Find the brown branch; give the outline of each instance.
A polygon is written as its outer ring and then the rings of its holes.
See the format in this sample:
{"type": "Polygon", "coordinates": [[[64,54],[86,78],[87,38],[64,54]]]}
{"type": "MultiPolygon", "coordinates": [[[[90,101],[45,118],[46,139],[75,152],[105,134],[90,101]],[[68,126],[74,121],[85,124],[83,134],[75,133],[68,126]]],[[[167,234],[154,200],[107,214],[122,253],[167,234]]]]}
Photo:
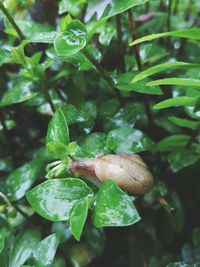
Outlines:
{"type": "MultiPolygon", "coordinates": [[[[144,96],[144,104],[148,120],[149,127],[151,128],[153,124],[153,118],[152,113],[149,102],[148,96],[146,93],[144,96]]],[[[136,24],[130,9],[128,11],[128,19],[131,30],[132,39],[135,40],[137,36],[136,25],[136,24]]],[[[142,71],[143,69],[143,68],[142,64],[139,50],[139,46],[138,45],[134,45],[133,48],[133,50],[135,57],[137,65],[138,71],[142,71]]]]}
{"type": "Polygon", "coordinates": [[[123,43],[122,38],[121,22],[121,18],[120,14],[116,16],[116,23],[117,35],[119,50],[120,60],[120,64],[119,71],[124,72],[125,72],[125,66],[124,51],[123,43]]]}

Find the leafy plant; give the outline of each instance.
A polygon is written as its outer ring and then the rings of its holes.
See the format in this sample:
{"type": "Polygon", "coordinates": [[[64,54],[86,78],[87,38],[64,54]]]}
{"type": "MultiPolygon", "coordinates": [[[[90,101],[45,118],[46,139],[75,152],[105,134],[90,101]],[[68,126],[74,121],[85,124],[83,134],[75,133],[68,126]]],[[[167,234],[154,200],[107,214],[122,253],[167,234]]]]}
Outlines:
{"type": "MultiPolygon", "coordinates": [[[[45,1],[40,0],[32,1],[0,1],[0,66],[1,70],[0,85],[0,234],[0,266],[18,267],[23,266],[50,267],[79,266],[114,266],[185,267],[200,266],[200,223],[196,206],[199,200],[200,118],[200,65],[199,48],[200,30],[199,5],[198,1],[183,0],[156,1],[152,0],[96,1],[75,0],[45,1]],[[108,178],[103,182],[83,174],[86,167],[91,171],[90,160],[102,154],[139,153],[149,167],[154,177],[154,187],[143,197],[122,191],[119,184],[108,178]],[[89,166],[79,166],[79,172],[73,173],[69,166],[77,158],[86,158],[89,166]]],[[[147,166],[136,157],[136,162],[142,169],[147,166]]]]}

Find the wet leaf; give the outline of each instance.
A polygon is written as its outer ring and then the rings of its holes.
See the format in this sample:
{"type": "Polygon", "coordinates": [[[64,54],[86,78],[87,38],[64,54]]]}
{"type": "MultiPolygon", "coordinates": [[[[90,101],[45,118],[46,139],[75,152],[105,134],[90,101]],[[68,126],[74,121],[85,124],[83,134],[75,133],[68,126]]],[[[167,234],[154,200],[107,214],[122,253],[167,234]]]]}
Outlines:
{"type": "Polygon", "coordinates": [[[38,243],[40,238],[40,231],[39,231],[36,229],[29,229],[19,234],[19,235],[15,240],[15,242],[13,247],[11,250],[9,257],[9,267],[20,267],[26,262],[30,255],[33,250],[38,243]]]}
{"type": "Polygon", "coordinates": [[[127,226],[135,223],[139,221],[140,217],[133,203],[133,198],[129,196],[125,193],[117,186],[115,182],[108,180],[101,185],[96,197],[96,201],[94,205],[92,217],[94,225],[97,227],[120,226],[127,226]]]}
{"type": "Polygon", "coordinates": [[[27,199],[35,211],[48,220],[53,221],[64,221],[69,219],[70,212],[73,207],[76,203],[92,196],[92,191],[82,180],[74,178],[66,178],[64,179],[57,179],[49,180],[37,186],[28,192],[26,194],[27,199]]]}
{"type": "Polygon", "coordinates": [[[13,87],[8,89],[4,94],[0,101],[0,106],[6,106],[14,104],[23,102],[28,100],[36,96],[37,94],[37,92],[33,89],[35,89],[33,83],[28,81],[24,81],[22,80],[14,85],[13,87]]]}
{"type": "Polygon", "coordinates": [[[81,202],[77,202],[72,209],[70,213],[70,228],[73,235],[77,241],[79,241],[82,233],[85,222],[87,217],[88,211],[88,200],[86,199],[85,201],[81,202]]]}
{"type": "Polygon", "coordinates": [[[31,266],[44,267],[49,266],[52,262],[54,258],[59,242],[59,239],[57,234],[52,234],[44,239],[38,243],[36,248],[33,251],[29,260],[29,264],[33,265],[31,266]]]}
{"type": "Polygon", "coordinates": [[[171,36],[183,38],[187,38],[191,39],[200,40],[200,29],[196,28],[192,28],[188,29],[183,29],[175,31],[160,33],[148,35],[138,39],[130,43],[130,47],[132,45],[140,44],[138,43],[149,41],[163,37],[171,36]]]}
{"type": "Polygon", "coordinates": [[[8,177],[6,181],[5,186],[6,193],[10,200],[15,201],[21,199],[25,194],[31,187],[35,181],[39,178],[39,175],[41,171],[41,169],[44,163],[44,161],[40,158],[27,163],[12,172],[8,177]]]}
{"type": "Polygon", "coordinates": [[[164,100],[160,102],[153,106],[154,109],[162,109],[171,107],[188,106],[195,106],[195,105],[197,101],[198,100],[194,97],[181,96],[179,97],[172,98],[165,100],[164,100]]]}
{"type": "Polygon", "coordinates": [[[159,86],[150,87],[146,86],[146,85],[149,80],[147,79],[145,79],[136,83],[133,84],[132,82],[133,74],[132,72],[129,73],[121,74],[116,77],[118,78],[115,78],[115,84],[118,89],[128,92],[131,91],[139,93],[151,94],[162,95],[163,93],[159,86]]]}
{"type": "Polygon", "coordinates": [[[85,26],[79,21],[77,20],[73,20],[67,27],[66,31],[62,33],[58,33],[54,41],[54,45],[56,52],[59,56],[71,56],[75,54],[85,47],[85,46],[87,42],[87,34],[85,26]]]}
{"type": "Polygon", "coordinates": [[[66,118],[61,108],[58,108],[50,122],[48,126],[48,129],[46,141],[47,145],[50,142],[61,142],[64,144],[68,144],[69,142],[69,132],[67,123],[66,118]]]}
{"type": "Polygon", "coordinates": [[[87,12],[85,17],[85,21],[89,21],[96,12],[97,20],[98,20],[102,18],[114,16],[127,10],[135,6],[143,4],[149,1],[147,0],[132,0],[134,1],[128,0],[124,0],[123,2],[119,0],[102,0],[104,1],[97,0],[99,1],[92,2],[88,7],[87,12]]]}
{"type": "Polygon", "coordinates": [[[155,80],[147,83],[146,86],[150,86],[167,85],[165,84],[170,85],[175,85],[191,87],[200,87],[200,80],[188,78],[164,78],[166,79],[155,80]]]}
{"type": "Polygon", "coordinates": [[[196,153],[195,149],[191,148],[186,148],[188,149],[182,149],[174,151],[169,154],[168,154],[167,158],[170,165],[170,167],[173,172],[177,172],[184,168],[189,166],[193,164],[200,159],[200,156],[196,153]]]}
{"type": "Polygon", "coordinates": [[[148,150],[153,146],[154,142],[145,134],[141,131],[136,129],[126,128],[120,128],[122,129],[117,129],[113,130],[108,134],[106,142],[106,145],[108,149],[115,152],[116,153],[127,153],[131,152],[135,153],[148,150]]]}
{"type": "Polygon", "coordinates": [[[176,61],[174,62],[168,62],[156,65],[145,70],[136,75],[135,76],[132,80],[132,83],[136,83],[137,81],[141,80],[158,73],[159,72],[160,72],[171,69],[180,69],[197,68],[197,70],[200,66],[199,64],[195,64],[184,62],[180,62],[176,61]]]}
{"type": "Polygon", "coordinates": [[[169,120],[173,122],[175,124],[181,127],[188,128],[194,130],[195,130],[200,123],[198,121],[194,121],[183,118],[180,118],[175,116],[171,116],[170,118],[169,116],[169,120]]]}

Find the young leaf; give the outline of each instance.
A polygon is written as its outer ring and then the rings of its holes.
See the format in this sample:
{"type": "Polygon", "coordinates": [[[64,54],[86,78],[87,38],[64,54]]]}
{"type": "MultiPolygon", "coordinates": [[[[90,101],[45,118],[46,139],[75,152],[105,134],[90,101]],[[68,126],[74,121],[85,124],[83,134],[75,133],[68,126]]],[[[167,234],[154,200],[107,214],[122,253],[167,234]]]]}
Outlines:
{"type": "Polygon", "coordinates": [[[68,12],[73,14],[73,10],[76,10],[77,6],[81,5],[83,3],[87,1],[85,0],[61,0],[59,4],[59,14],[64,14],[62,13],[68,12]]]}
{"type": "Polygon", "coordinates": [[[34,160],[25,164],[12,172],[8,177],[5,184],[5,189],[7,196],[11,199],[9,200],[15,201],[21,199],[30,188],[32,186],[36,179],[38,179],[44,162],[40,157],[40,159],[34,160]]]}
{"type": "Polygon", "coordinates": [[[85,27],[81,22],[77,20],[73,20],[67,27],[66,32],[60,33],[57,35],[54,41],[54,46],[56,51],[59,56],[71,56],[75,54],[79,51],[84,48],[87,42],[87,32],[85,27]]]}
{"type": "Polygon", "coordinates": [[[48,126],[47,136],[46,141],[47,144],[51,142],[62,142],[62,143],[67,145],[69,142],[69,132],[67,122],[64,114],[61,108],[58,108],[52,118],[48,126]]]}
{"type": "Polygon", "coordinates": [[[93,210],[92,218],[93,222],[96,227],[121,226],[127,226],[135,223],[139,221],[140,217],[133,203],[133,197],[130,197],[119,188],[114,181],[108,180],[102,183],[96,197],[96,201],[93,210]]]}
{"type": "Polygon", "coordinates": [[[70,228],[73,235],[77,241],[79,241],[82,233],[85,222],[87,217],[88,211],[88,200],[86,199],[85,201],[81,202],[77,202],[72,209],[70,213],[70,228]]]}
{"type": "Polygon", "coordinates": [[[14,104],[23,102],[28,100],[36,96],[38,93],[34,91],[34,86],[32,82],[25,81],[21,81],[17,83],[16,83],[13,88],[8,89],[4,94],[0,102],[0,106],[6,106],[14,104]]]}
{"type": "Polygon", "coordinates": [[[196,102],[197,102],[197,98],[193,97],[181,96],[180,97],[172,98],[165,100],[164,100],[153,106],[154,109],[162,109],[171,107],[188,106],[195,106],[196,102]]]}
{"type": "Polygon", "coordinates": [[[163,71],[171,69],[181,69],[196,68],[200,68],[200,64],[194,64],[185,62],[181,62],[175,61],[177,62],[168,62],[160,64],[157,65],[149,68],[141,72],[134,77],[131,82],[134,83],[135,83],[140,80],[144,79],[148,77],[163,71]]]}
{"type": "Polygon", "coordinates": [[[97,1],[89,3],[89,4],[85,18],[85,21],[89,21],[93,16],[96,12],[97,16],[97,20],[104,18],[109,18],[125,11],[135,6],[143,4],[149,1],[150,0],[126,0],[122,1],[118,0],[97,0],[97,1]]]}
{"type": "Polygon", "coordinates": [[[176,148],[182,147],[186,145],[189,140],[190,136],[188,135],[181,135],[176,134],[176,135],[169,136],[163,139],[154,146],[152,150],[153,152],[164,151],[170,151],[176,148]]]}
{"type": "Polygon", "coordinates": [[[38,243],[36,248],[33,251],[29,260],[29,264],[39,267],[45,267],[49,266],[52,262],[56,253],[57,248],[59,243],[59,238],[57,234],[52,234],[44,239],[38,243]]]}
{"type": "Polygon", "coordinates": [[[138,39],[134,41],[129,44],[130,46],[138,44],[143,42],[150,41],[163,37],[174,36],[174,37],[187,38],[191,39],[200,40],[200,29],[196,28],[192,28],[188,29],[183,29],[175,31],[161,33],[148,35],[138,39]]]}
{"type": "Polygon", "coordinates": [[[33,34],[33,35],[29,37],[29,42],[38,43],[49,43],[47,44],[53,43],[55,38],[57,34],[57,32],[53,31],[51,32],[44,32],[33,34]]]}
{"type": "Polygon", "coordinates": [[[64,143],[60,142],[51,142],[47,143],[47,146],[48,150],[51,154],[52,155],[57,158],[61,158],[62,159],[66,158],[67,154],[67,147],[64,143]]]}
{"type": "Polygon", "coordinates": [[[191,148],[192,149],[182,149],[171,152],[167,157],[168,161],[170,165],[170,167],[173,172],[177,172],[184,168],[193,164],[200,159],[200,155],[199,157],[196,153],[195,155],[195,149],[191,148]]]}
{"type": "Polygon", "coordinates": [[[151,86],[166,85],[164,84],[171,85],[176,85],[194,87],[199,87],[200,89],[200,80],[189,78],[164,78],[166,79],[161,79],[153,81],[147,83],[146,86],[151,86]]]}
{"type": "Polygon", "coordinates": [[[181,127],[189,128],[190,129],[195,130],[200,123],[199,122],[186,119],[177,117],[176,116],[173,116],[169,117],[169,120],[171,121],[175,124],[181,127]]]}
{"type": "Polygon", "coordinates": [[[116,153],[128,153],[130,152],[135,153],[148,150],[149,149],[153,146],[154,142],[145,134],[141,131],[136,129],[126,128],[120,128],[122,129],[117,129],[113,130],[108,134],[106,142],[106,145],[108,149],[115,152],[116,153]]]}
{"type": "Polygon", "coordinates": [[[30,255],[34,247],[36,246],[40,239],[40,232],[36,229],[30,229],[26,230],[17,237],[14,244],[13,248],[11,250],[9,257],[9,267],[20,267],[26,262],[30,255]]]}
{"type": "Polygon", "coordinates": [[[116,77],[115,80],[115,84],[117,88],[123,91],[130,92],[128,91],[132,91],[140,93],[151,94],[162,95],[163,93],[161,89],[157,86],[148,88],[146,85],[149,80],[147,79],[143,80],[145,81],[140,81],[136,83],[133,84],[132,81],[133,73],[131,72],[129,73],[121,74],[116,77]]]}
{"type": "Polygon", "coordinates": [[[87,197],[92,197],[93,192],[82,180],[74,178],[68,178],[64,179],[57,179],[49,180],[37,186],[28,192],[27,191],[26,196],[28,201],[35,211],[48,220],[53,221],[64,221],[69,219],[70,212],[73,207],[77,202],[82,201],[87,197]]]}
{"type": "Polygon", "coordinates": [[[106,134],[102,133],[92,133],[86,137],[83,141],[81,145],[81,147],[83,150],[84,151],[92,156],[95,156],[99,154],[103,154],[107,152],[107,150],[105,146],[106,138],[106,134]]]}

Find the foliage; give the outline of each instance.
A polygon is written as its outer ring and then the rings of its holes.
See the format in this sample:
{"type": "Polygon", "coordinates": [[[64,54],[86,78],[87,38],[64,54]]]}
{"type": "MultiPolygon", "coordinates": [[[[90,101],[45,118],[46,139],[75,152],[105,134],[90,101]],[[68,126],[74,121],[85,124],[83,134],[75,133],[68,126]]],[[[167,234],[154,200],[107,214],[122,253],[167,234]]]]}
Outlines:
{"type": "Polygon", "coordinates": [[[43,1],[4,0],[0,2],[0,72],[0,147],[0,266],[18,267],[23,266],[50,267],[79,266],[193,267],[200,266],[200,221],[196,207],[199,202],[200,116],[200,61],[199,50],[200,28],[199,1],[181,0],[156,1],[152,0],[101,0],[95,1],[75,0],[43,1]],[[143,196],[132,195],[125,192],[112,180],[101,182],[69,172],[68,162],[75,157],[86,158],[94,158],[99,155],[113,153],[139,153],[150,168],[155,180],[152,190],[143,196]]]}

